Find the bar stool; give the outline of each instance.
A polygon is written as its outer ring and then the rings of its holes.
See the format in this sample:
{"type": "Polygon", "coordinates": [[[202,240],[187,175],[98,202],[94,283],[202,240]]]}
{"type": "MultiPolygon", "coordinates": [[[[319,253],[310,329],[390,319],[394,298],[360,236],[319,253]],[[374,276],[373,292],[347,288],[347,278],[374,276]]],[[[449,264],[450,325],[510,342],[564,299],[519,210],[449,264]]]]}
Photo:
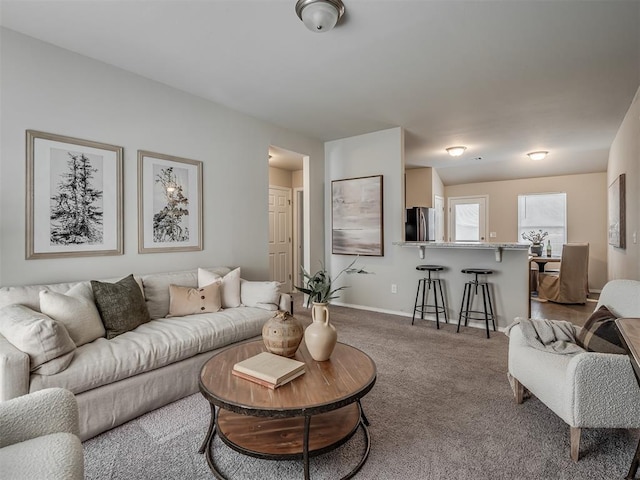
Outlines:
{"type": "Polygon", "coordinates": [[[465,318],[465,326],[468,326],[468,320],[484,320],[486,324],[486,337],[490,339],[489,324],[490,319],[493,325],[493,330],[496,331],[495,324],[495,317],[488,283],[479,281],[478,275],[488,275],[493,274],[493,270],[487,269],[469,268],[461,270],[462,273],[475,275],[474,280],[466,281],[461,305],[457,329],[456,332],[459,332],[462,319],[465,318]],[[483,310],[471,310],[474,297],[478,295],[478,287],[480,287],[482,294],[482,304],[483,310]]]}
{"type": "Polygon", "coordinates": [[[419,278],[412,320],[412,326],[414,324],[416,312],[420,312],[420,318],[424,320],[424,314],[435,314],[437,327],[439,330],[439,315],[444,313],[445,322],[448,323],[447,309],[445,300],[443,294],[441,282],[440,278],[432,278],[430,273],[442,271],[446,268],[442,266],[436,265],[418,265],[415,270],[427,272],[427,277],[419,278]],[[428,304],[428,291],[433,288],[434,304],[428,304]],[[418,304],[421,287],[422,289],[422,299],[420,304],[418,304]]]}

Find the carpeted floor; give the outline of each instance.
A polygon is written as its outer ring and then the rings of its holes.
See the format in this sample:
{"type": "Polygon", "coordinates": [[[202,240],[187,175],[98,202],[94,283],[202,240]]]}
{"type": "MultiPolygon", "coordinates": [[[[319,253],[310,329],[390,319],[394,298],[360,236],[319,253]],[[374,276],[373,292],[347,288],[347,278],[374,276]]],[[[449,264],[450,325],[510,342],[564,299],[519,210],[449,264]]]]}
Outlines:
{"type": "MultiPolygon", "coordinates": [[[[339,333],[339,340],[362,349],[375,360],[378,370],[377,384],[361,402],[371,423],[371,452],[368,460],[356,478],[369,479],[581,479],[620,479],[625,477],[638,440],[638,431],[595,429],[583,431],[580,461],[575,465],[569,458],[569,427],[535,398],[528,399],[521,405],[514,404],[507,378],[507,338],[498,331],[487,341],[483,329],[467,328],[456,334],[454,325],[446,325],[437,331],[433,322],[418,320],[413,328],[409,318],[331,306],[331,319],[339,333]]],[[[84,443],[86,479],[213,479],[203,455],[196,453],[209,425],[209,405],[199,394],[195,394],[137,419],[84,443]]],[[[296,461],[280,462],[254,459],[235,452],[215,438],[215,458],[228,478],[282,480],[302,478],[302,464],[296,461]]],[[[334,452],[312,459],[311,474],[313,480],[339,478],[356,464],[364,444],[359,431],[350,442],[334,452]]],[[[296,306],[296,318],[310,322],[309,311],[296,306]]]]}

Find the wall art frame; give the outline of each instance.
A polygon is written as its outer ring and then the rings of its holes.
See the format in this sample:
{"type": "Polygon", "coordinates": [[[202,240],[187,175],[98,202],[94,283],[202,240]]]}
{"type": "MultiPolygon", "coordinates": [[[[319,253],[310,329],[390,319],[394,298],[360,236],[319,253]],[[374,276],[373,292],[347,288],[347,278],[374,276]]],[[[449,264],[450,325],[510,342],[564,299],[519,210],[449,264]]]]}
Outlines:
{"type": "Polygon", "coordinates": [[[36,259],[115,255],[123,255],[123,147],[33,130],[26,130],[26,260],[36,259]]]}
{"type": "Polygon", "coordinates": [[[384,256],[383,185],[383,175],[378,175],[372,176],[333,180],[331,185],[332,197],[332,254],[371,256],[384,256]]]}
{"type": "Polygon", "coordinates": [[[608,186],[608,244],[617,248],[626,249],[626,174],[621,174],[608,186]]]}
{"type": "Polygon", "coordinates": [[[138,253],[153,253],[203,250],[202,162],[185,158],[142,150],[138,150],[138,253]]]}

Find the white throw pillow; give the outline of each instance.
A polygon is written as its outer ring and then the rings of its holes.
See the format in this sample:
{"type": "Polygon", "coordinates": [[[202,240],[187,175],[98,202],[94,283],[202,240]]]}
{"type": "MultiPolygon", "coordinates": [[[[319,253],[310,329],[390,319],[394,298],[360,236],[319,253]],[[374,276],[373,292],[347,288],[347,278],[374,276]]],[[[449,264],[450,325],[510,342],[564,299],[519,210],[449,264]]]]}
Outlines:
{"type": "Polygon", "coordinates": [[[105,329],[94,301],[92,289],[89,282],[82,282],[63,294],[45,290],[40,290],[40,310],[46,315],[63,324],[76,346],[80,346],[105,336],[105,329]]]}
{"type": "Polygon", "coordinates": [[[266,310],[274,311],[278,309],[280,294],[280,283],[275,281],[248,281],[241,278],[241,301],[243,306],[262,308],[266,310]]]}
{"type": "Polygon", "coordinates": [[[65,369],[71,361],[76,347],[64,326],[42,313],[36,312],[25,306],[13,304],[3,307],[0,311],[0,333],[12,344],[18,349],[29,355],[31,372],[46,375],[52,375],[65,369]]]}
{"type": "Polygon", "coordinates": [[[234,269],[223,277],[202,268],[198,268],[198,287],[204,287],[217,281],[221,281],[221,292],[222,308],[233,308],[241,306],[240,291],[240,268],[234,269]]]}

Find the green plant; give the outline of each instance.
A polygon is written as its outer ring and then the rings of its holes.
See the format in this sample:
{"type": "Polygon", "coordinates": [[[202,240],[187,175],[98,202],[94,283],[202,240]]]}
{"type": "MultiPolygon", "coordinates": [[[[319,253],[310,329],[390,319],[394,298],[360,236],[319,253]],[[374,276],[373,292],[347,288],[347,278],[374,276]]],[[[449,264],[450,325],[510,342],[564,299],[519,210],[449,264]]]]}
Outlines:
{"type": "Polygon", "coordinates": [[[326,303],[335,298],[339,298],[338,292],[349,287],[343,286],[336,288],[332,288],[332,284],[344,273],[350,271],[357,260],[357,258],[337,274],[333,280],[322,263],[320,261],[321,268],[312,275],[301,266],[302,271],[305,282],[305,287],[294,286],[297,290],[308,295],[307,306],[310,306],[311,302],[320,303],[326,303]]]}

